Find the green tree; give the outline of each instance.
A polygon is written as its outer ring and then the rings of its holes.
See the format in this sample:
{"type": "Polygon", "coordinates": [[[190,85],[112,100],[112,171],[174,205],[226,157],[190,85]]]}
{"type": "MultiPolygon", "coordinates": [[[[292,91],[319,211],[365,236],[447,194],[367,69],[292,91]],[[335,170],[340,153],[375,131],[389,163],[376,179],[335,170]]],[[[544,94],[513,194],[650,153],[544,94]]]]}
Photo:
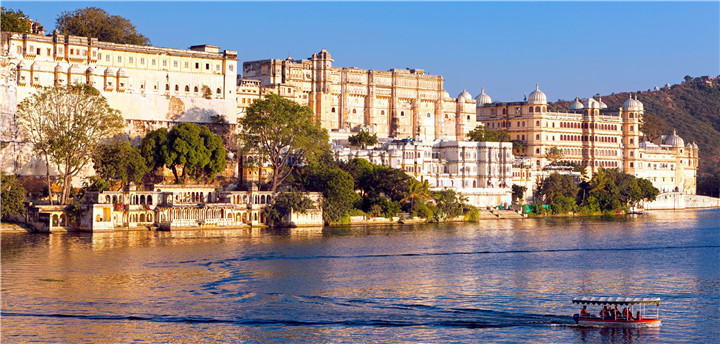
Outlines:
{"type": "Polygon", "coordinates": [[[6,173],[0,173],[0,184],[1,194],[0,198],[1,208],[0,214],[2,219],[7,219],[16,216],[20,216],[24,214],[25,208],[23,203],[25,199],[26,191],[14,175],[4,174],[6,173]]]}
{"type": "Polygon", "coordinates": [[[188,176],[197,179],[204,177],[210,180],[214,178],[216,174],[223,171],[227,165],[226,156],[226,152],[222,143],[222,138],[212,133],[206,126],[198,125],[194,123],[184,122],[173,127],[167,135],[169,166],[173,172],[176,183],[180,183],[181,177],[183,181],[188,176]],[[182,167],[182,176],[178,175],[177,167],[182,167]]]}
{"type": "Polygon", "coordinates": [[[524,155],[525,153],[526,143],[522,140],[511,140],[512,145],[513,154],[518,155],[524,155]]]}
{"type": "Polygon", "coordinates": [[[6,9],[5,7],[1,7],[0,25],[2,31],[16,32],[21,33],[30,33],[30,19],[20,10],[15,11],[11,9],[6,9]]]}
{"type": "Polygon", "coordinates": [[[463,214],[465,200],[452,189],[445,189],[440,191],[433,191],[432,194],[435,205],[433,211],[433,215],[432,222],[443,222],[450,218],[456,217],[463,214]]]}
{"type": "Polygon", "coordinates": [[[654,141],[658,138],[665,133],[670,131],[670,127],[666,121],[656,116],[646,113],[641,117],[640,129],[646,141],[654,141]]]}
{"type": "Polygon", "coordinates": [[[268,218],[268,222],[273,226],[279,226],[283,224],[284,218],[292,212],[298,212],[303,214],[307,212],[307,210],[313,208],[314,206],[313,202],[301,192],[295,190],[290,192],[280,192],[275,197],[272,205],[265,208],[265,212],[268,218]]]}
{"type": "Polygon", "coordinates": [[[499,129],[497,130],[491,129],[484,125],[478,125],[475,129],[471,130],[466,136],[470,141],[481,142],[510,142],[510,136],[507,131],[499,129]]]}
{"type": "Polygon", "coordinates": [[[125,140],[121,141],[117,141],[107,145],[100,145],[93,156],[94,167],[97,174],[103,179],[113,181],[118,181],[125,185],[132,181],[137,184],[141,183],[143,176],[150,170],[137,148],[131,145],[129,141],[125,140]]]}
{"type": "Polygon", "coordinates": [[[376,198],[380,196],[384,196],[395,202],[398,202],[407,196],[414,178],[408,175],[402,170],[375,165],[373,171],[368,174],[362,175],[358,181],[359,187],[362,191],[365,197],[376,198]]]}
{"type": "Polygon", "coordinates": [[[414,179],[410,183],[408,191],[407,196],[400,200],[401,203],[408,202],[409,206],[408,211],[414,214],[418,213],[417,212],[417,206],[424,205],[424,201],[431,199],[430,188],[428,181],[420,182],[414,179]]]}
{"type": "Polygon", "coordinates": [[[549,148],[546,152],[545,157],[546,159],[551,161],[552,164],[554,164],[561,160],[564,156],[562,152],[558,147],[554,146],[549,148]]]}
{"type": "Polygon", "coordinates": [[[138,33],[135,26],[127,19],[120,16],[108,14],[105,10],[95,7],[88,7],[70,12],[66,11],[61,13],[56,20],[56,26],[62,35],[71,35],[93,37],[101,41],[123,44],[150,45],[150,40],[142,34],[138,33]]]}
{"type": "Polygon", "coordinates": [[[518,185],[513,183],[512,188],[512,202],[516,204],[518,204],[524,199],[524,195],[527,190],[527,187],[518,185]]]}
{"type": "Polygon", "coordinates": [[[146,159],[146,165],[152,170],[156,171],[161,169],[166,166],[170,166],[172,162],[170,155],[170,146],[168,136],[168,132],[166,128],[161,128],[147,134],[141,141],[140,150],[141,155],[146,159]]]}
{"type": "MultiPolygon", "coordinates": [[[[18,116],[25,138],[35,146],[35,150],[45,156],[47,166],[51,162],[56,166],[60,175],[63,189],[60,203],[65,205],[70,189],[71,181],[89,162],[100,141],[120,132],[124,125],[119,112],[109,106],[106,99],[92,86],[84,84],[41,88],[35,93],[18,104],[18,116]]],[[[48,174],[48,189],[50,189],[49,172],[48,174]]]]}
{"type": "Polygon", "coordinates": [[[361,129],[359,133],[348,137],[349,142],[351,146],[371,146],[377,144],[377,134],[370,135],[368,131],[367,131],[361,129]]]}
{"type": "Polygon", "coordinates": [[[538,184],[538,198],[542,204],[552,204],[557,197],[561,196],[575,198],[578,192],[578,188],[571,176],[564,174],[552,173],[538,184]]]}
{"type": "Polygon", "coordinates": [[[270,183],[273,192],[295,169],[316,159],[329,147],[327,131],[321,128],[317,122],[313,120],[313,113],[309,107],[300,105],[293,101],[272,94],[261,100],[254,102],[247,110],[247,114],[239,121],[242,129],[239,139],[241,143],[243,154],[252,154],[258,156],[273,168],[270,183]]]}
{"type": "Polygon", "coordinates": [[[692,81],[693,79],[690,75],[686,75],[684,78],[684,82],[688,83],[692,81]]]}

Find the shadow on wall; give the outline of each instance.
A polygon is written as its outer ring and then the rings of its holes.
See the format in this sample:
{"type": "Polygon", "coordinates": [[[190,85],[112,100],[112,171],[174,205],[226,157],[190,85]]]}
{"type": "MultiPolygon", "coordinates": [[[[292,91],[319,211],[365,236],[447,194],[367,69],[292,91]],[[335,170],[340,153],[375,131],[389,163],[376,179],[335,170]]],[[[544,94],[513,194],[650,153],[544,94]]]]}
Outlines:
{"type": "Polygon", "coordinates": [[[212,122],[213,116],[221,116],[218,112],[212,109],[202,108],[197,107],[193,107],[186,110],[181,116],[177,118],[177,121],[184,122],[200,122],[207,123],[212,122]]]}

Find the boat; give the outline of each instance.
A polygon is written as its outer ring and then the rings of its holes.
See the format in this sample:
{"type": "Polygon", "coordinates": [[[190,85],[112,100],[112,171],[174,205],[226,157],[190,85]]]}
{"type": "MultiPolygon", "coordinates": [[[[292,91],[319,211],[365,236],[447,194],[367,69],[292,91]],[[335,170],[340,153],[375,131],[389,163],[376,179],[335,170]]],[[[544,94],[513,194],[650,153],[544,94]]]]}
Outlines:
{"type": "Polygon", "coordinates": [[[594,312],[581,312],[581,314],[574,314],[573,319],[579,326],[602,327],[640,328],[653,327],[661,327],[661,321],[659,313],[660,298],[654,298],[609,297],[590,297],[586,296],[572,299],[572,303],[576,304],[580,304],[585,307],[595,305],[600,306],[600,309],[594,312]],[[628,318],[620,312],[614,317],[610,314],[601,317],[602,311],[609,305],[608,309],[620,309],[617,307],[627,308],[629,315],[628,318]],[[655,305],[655,312],[652,312],[652,305],[655,305]]]}

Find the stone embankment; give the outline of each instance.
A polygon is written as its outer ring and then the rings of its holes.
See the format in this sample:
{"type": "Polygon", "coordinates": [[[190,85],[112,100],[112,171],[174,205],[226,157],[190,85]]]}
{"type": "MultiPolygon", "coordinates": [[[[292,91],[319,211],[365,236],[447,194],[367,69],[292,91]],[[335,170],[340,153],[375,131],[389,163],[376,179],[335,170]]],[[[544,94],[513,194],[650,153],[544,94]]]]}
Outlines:
{"type": "Polygon", "coordinates": [[[675,210],[697,208],[720,208],[720,198],[696,195],[690,195],[677,192],[665,193],[658,195],[654,201],[650,202],[645,202],[643,206],[645,210],[675,210]]]}

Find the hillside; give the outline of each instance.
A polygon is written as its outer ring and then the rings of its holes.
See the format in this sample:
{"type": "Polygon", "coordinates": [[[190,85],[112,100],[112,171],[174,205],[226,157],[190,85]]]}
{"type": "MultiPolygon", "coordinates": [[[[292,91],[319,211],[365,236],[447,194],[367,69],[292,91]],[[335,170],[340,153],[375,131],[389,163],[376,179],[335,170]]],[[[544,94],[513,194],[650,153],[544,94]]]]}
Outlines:
{"type": "MultiPolygon", "coordinates": [[[[700,150],[700,169],[699,174],[703,176],[720,173],[720,78],[704,77],[691,79],[687,77],[685,82],[655,91],[641,91],[633,92],[644,105],[645,112],[656,116],[666,122],[669,126],[668,135],[674,128],[686,143],[696,142],[700,150]]],[[[616,108],[621,107],[623,103],[630,96],[629,92],[607,95],[602,95],[602,101],[607,104],[609,108],[616,108]]],[[[550,110],[567,110],[573,100],[560,100],[549,105],[550,110]]]]}

